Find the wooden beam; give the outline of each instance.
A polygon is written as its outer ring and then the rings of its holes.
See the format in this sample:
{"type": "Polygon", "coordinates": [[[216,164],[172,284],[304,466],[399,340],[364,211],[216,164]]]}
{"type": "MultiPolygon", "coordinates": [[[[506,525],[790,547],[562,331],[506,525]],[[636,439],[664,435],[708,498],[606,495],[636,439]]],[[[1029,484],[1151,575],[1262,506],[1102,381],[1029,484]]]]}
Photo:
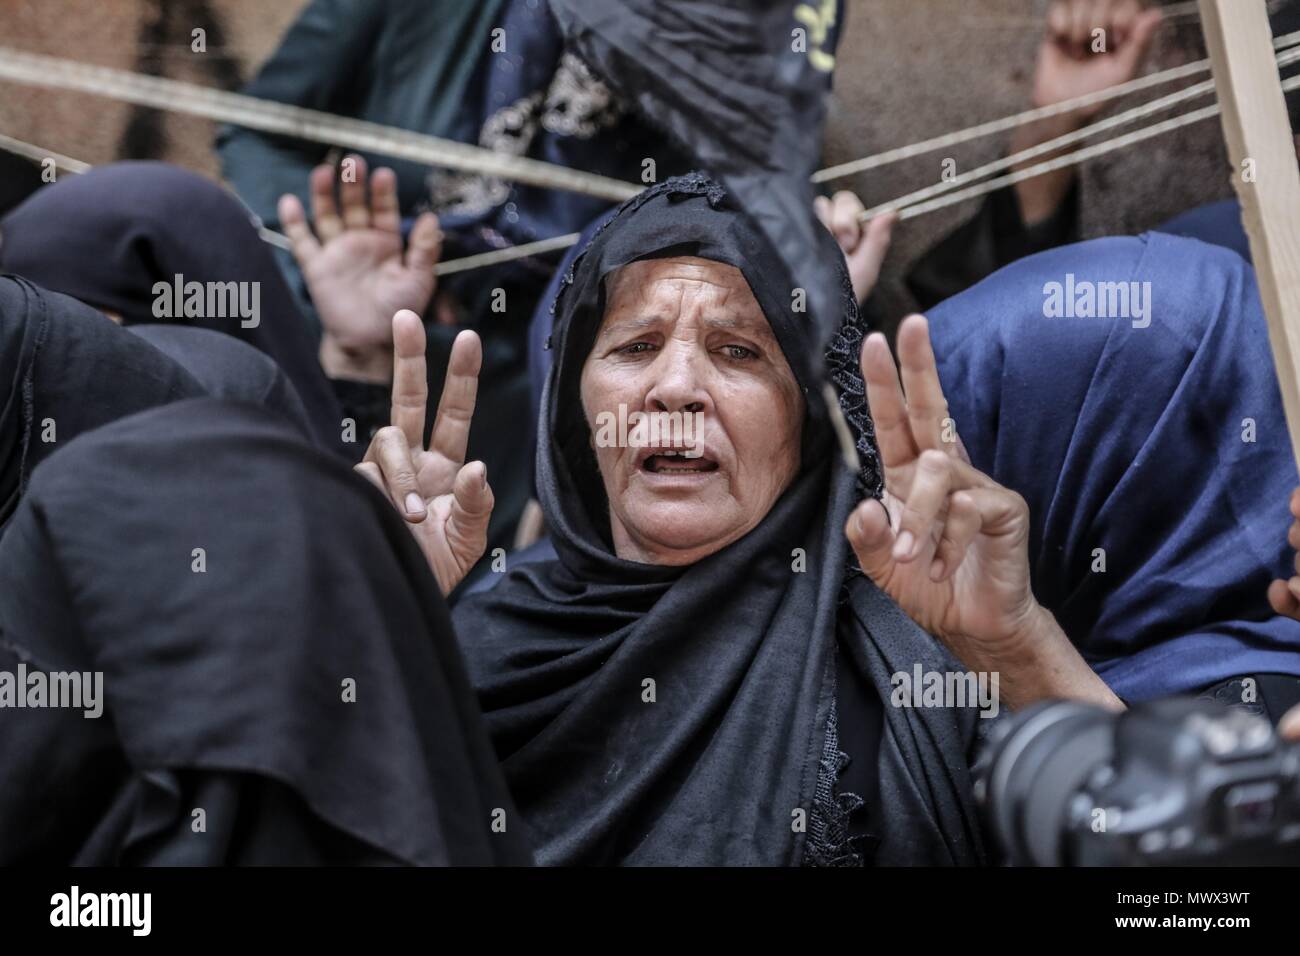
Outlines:
{"type": "Polygon", "coordinates": [[[1232,181],[1239,197],[1269,331],[1269,336],[1294,454],[1300,464],[1300,174],[1274,49],[1265,0],[1200,0],[1201,19],[1210,55],[1229,155],[1233,166],[1232,181]]]}

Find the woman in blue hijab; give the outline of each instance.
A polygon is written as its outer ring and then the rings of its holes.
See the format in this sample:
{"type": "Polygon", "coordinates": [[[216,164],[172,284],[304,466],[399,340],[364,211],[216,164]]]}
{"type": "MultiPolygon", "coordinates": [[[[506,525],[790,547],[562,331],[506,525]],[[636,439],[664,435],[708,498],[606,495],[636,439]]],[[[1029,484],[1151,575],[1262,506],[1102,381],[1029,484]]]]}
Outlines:
{"type": "Polygon", "coordinates": [[[949,410],[974,465],[1025,497],[1032,517],[1030,552],[1034,592],[1101,676],[1121,698],[1133,701],[1230,684],[1239,703],[1241,678],[1253,676],[1274,719],[1300,692],[1300,623],[1274,614],[1266,600],[1270,579],[1291,576],[1291,554],[1279,529],[1291,523],[1286,504],[1297,479],[1254,272],[1246,260],[1223,247],[1153,232],[1137,238],[1107,238],[1059,248],[1019,261],[930,311],[931,333],[949,410]]]}

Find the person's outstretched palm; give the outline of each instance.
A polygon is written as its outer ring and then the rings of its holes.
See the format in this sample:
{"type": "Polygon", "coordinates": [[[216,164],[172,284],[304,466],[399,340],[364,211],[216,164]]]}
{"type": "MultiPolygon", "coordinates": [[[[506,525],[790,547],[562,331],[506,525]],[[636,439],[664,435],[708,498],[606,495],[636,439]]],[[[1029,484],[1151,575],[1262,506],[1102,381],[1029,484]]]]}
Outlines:
{"type": "Polygon", "coordinates": [[[474,331],[462,331],[453,343],[443,390],[427,450],[423,441],[428,394],[424,327],[417,314],[403,310],[393,316],[391,324],[394,359],[391,424],[376,433],[362,462],[354,468],[386,494],[407,522],[444,594],[451,592],[484,553],[494,500],[483,462],[464,462],[475,404],[482,346],[474,331]]]}
{"type": "Polygon", "coordinates": [[[349,156],[347,168],[353,172],[339,184],[339,203],[334,199],[334,170],[328,165],[319,166],[311,173],[310,192],[315,232],[308,226],[301,202],[291,194],[280,198],[278,213],[327,334],[344,350],[362,352],[389,348],[392,316],[404,308],[423,315],[437,285],[434,269],[440,255],[441,235],[435,215],[425,212],[414,223],[405,254],[401,237],[396,175],[391,169],[381,168],[368,176],[364,159],[349,156]]]}

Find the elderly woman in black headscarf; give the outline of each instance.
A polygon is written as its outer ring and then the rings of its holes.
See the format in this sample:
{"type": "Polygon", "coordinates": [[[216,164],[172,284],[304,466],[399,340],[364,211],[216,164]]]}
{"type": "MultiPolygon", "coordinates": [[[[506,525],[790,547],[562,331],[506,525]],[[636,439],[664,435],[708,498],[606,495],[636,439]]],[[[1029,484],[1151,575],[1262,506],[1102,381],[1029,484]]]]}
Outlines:
{"type": "MultiPolygon", "coordinates": [[[[719,186],[698,176],[664,182],[627,203],[578,258],[557,301],[556,354],[539,425],[538,481],[558,560],[515,568],[492,590],[462,599],[449,622],[440,604],[484,552],[493,499],[483,464],[465,461],[481,352],[474,332],[456,338],[436,419],[428,425],[423,326],[413,312],[394,316],[393,424],[377,433],[359,470],[378,492],[261,409],[203,399],[180,401],[92,430],[38,468],[0,544],[0,653],[104,672],[109,726],[9,722],[0,741],[19,775],[36,773],[48,752],[86,754],[0,801],[0,842],[21,858],[51,844],[85,862],[260,860],[518,861],[524,844],[542,864],[978,864],[990,860],[973,802],[969,765],[987,715],[1052,696],[1120,706],[1034,599],[1029,586],[1024,502],[968,465],[951,433],[923,319],[910,320],[901,332],[902,386],[882,337],[864,335],[846,276],[843,322],[825,358],[762,236],[719,186]],[[689,415],[700,430],[641,441],[605,427],[634,411],[689,415]],[[971,670],[991,694],[960,702],[920,692],[922,679],[971,670]],[[225,842],[194,841],[187,813],[199,792],[220,812],[225,842]],[[202,548],[208,570],[195,573],[193,548],[202,548]]],[[[22,417],[29,446],[35,416],[19,396],[39,384],[39,348],[20,360],[10,413],[22,417]]]]}
{"type": "MultiPolygon", "coordinates": [[[[828,407],[808,317],[792,310],[790,288],[753,225],[716,183],[690,176],[646,190],[600,230],[570,271],[556,304],[555,362],[539,427],[538,486],[559,559],[517,568],[493,589],[461,600],[452,615],[498,756],[541,863],[981,863],[988,859],[973,806],[968,766],[981,721],[974,706],[913,707],[897,698],[897,676],[965,670],[998,672],[1004,705],[1068,696],[1121,706],[1032,597],[1026,556],[1027,512],[1022,501],[968,465],[951,434],[923,319],[907,322],[900,342],[906,398],[882,337],[866,340],[845,277],[844,320],[827,356],[839,401],[828,407]],[[634,413],[696,414],[703,429],[692,438],[610,441],[601,426],[634,413]],[[842,465],[833,427],[842,414],[854,430],[859,470],[842,465]],[[866,415],[860,356],[876,428],[866,415]]],[[[468,335],[458,342],[432,452],[419,444],[423,347],[413,317],[397,317],[394,425],[378,434],[361,469],[404,513],[445,591],[477,556],[473,534],[491,500],[479,464],[448,470],[472,409],[475,344],[468,335]]]]}

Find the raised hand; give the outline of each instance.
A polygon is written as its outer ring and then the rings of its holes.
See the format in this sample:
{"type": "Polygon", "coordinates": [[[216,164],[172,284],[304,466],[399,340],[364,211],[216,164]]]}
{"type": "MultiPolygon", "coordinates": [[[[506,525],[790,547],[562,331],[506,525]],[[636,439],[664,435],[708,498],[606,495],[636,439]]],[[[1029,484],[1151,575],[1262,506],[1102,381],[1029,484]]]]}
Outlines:
{"type": "MultiPolygon", "coordinates": [[[[1134,78],[1161,21],[1159,8],[1144,9],[1138,0],[1054,0],[1048,14],[1046,34],[1039,51],[1033,98],[1035,106],[1050,105],[1117,85],[1134,78]]],[[[1103,107],[1099,103],[1076,114],[1087,121],[1103,107]]]]}
{"type": "Polygon", "coordinates": [[[958,442],[941,387],[924,317],[912,315],[900,328],[898,343],[903,386],[883,335],[875,333],[863,344],[862,367],[885,475],[885,507],[868,501],[858,509],[848,529],[864,571],[925,629],[949,643],[973,641],[995,644],[1026,632],[1034,624],[1037,607],[1030,586],[1027,550],[1029,514],[1023,499],[970,466],[958,442]]]}
{"type": "Polygon", "coordinates": [[[373,361],[381,371],[373,378],[386,381],[391,350],[391,319],[395,312],[406,309],[422,314],[428,307],[436,285],[434,269],[440,257],[442,236],[436,216],[425,212],[413,224],[407,249],[403,252],[396,175],[391,169],[379,168],[371,176],[362,157],[348,157],[356,174],[339,183],[339,202],[335,202],[335,172],[329,165],[316,166],[310,177],[310,194],[315,233],[307,223],[301,202],[291,194],[280,197],[278,214],[322,321],[328,341],[321,351],[324,360],[330,347],[373,361]]]}
{"type": "Polygon", "coordinates": [[[1117,708],[1123,706],[1095,675],[1032,593],[1028,557],[1029,508],[1021,497],[971,466],[950,421],[924,317],[917,315],[903,321],[898,338],[902,383],[883,335],[875,332],[863,343],[862,368],[885,475],[885,501],[863,501],[850,517],[845,529],[863,571],[924,629],[939,639],[968,667],[1000,672],[1003,699],[1013,707],[1048,697],[1074,697],[1117,708]]]}
{"type": "MultiPolygon", "coordinates": [[[[1054,0],[1048,14],[1047,30],[1039,50],[1033,90],[1033,106],[1042,108],[1107,88],[1134,79],[1162,18],[1159,9],[1143,10],[1137,0],[1054,0]]],[[[1031,226],[1052,217],[1068,194],[1077,172],[1068,166],[1021,182],[1014,186],[1024,223],[1031,226]]],[[[1020,126],[1011,137],[1012,152],[1023,151],[1088,125],[1105,105],[1100,103],[1020,126]]],[[[1042,155],[1014,167],[1018,170],[1048,158],[1042,155]]]]}
{"type": "Polygon", "coordinates": [[[841,190],[830,198],[819,196],[814,199],[814,208],[819,220],[835,238],[845,256],[847,267],[857,301],[863,303],[878,280],[883,262],[889,249],[893,230],[898,218],[897,213],[890,213],[876,217],[865,224],[860,218],[865,208],[857,195],[849,190],[841,190]]]}
{"type": "Polygon", "coordinates": [[[447,374],[427,450],[423,440],[428,393],[423,323],[415,312],[403,310],[392,316],[393,374],[391,424],[376,433],[357,471],[385,493],[408,523],[445,596],[460,582],[485,551],[488,523],[495,502],[483,462],[464,463],[482,357],[480,338],[472,331],[462,331],[453,343],[447,374]]]}

